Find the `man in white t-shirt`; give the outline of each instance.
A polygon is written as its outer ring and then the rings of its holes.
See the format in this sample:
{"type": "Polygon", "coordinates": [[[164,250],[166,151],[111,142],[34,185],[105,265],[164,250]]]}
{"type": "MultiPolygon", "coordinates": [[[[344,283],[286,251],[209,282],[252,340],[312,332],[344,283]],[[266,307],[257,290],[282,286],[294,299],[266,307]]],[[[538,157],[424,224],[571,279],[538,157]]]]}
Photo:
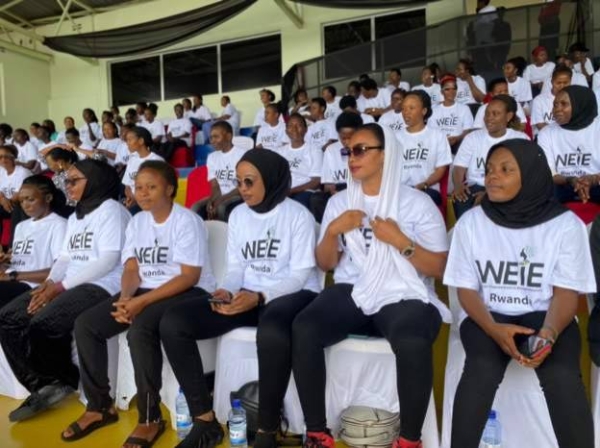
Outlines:
{"type": "Polygon", "coordinates": [[[367,78],[361,81],[361,94],[362,101],[359,102],[359,109],[360,111],[376,118],[381,116],[382,114],[391,109],[391,94],[388,89],[378,88],[377,84],[373,79],[367,78]],[[360,107],[364,107],[361,111],[360,107]]]}
{"type": "Polygon", "coordinates": [[[264,118],[264,124],[260,126],[256,136],[255,147],[260,149],[264,148],[265,149],[277,150],[289,141],[288,140],[285,129],[285,124],[281,119],[281,115],[276,104],[270,104],[265,107],[264,118]]]}
{"type": "Polygon", "coordinates": [[[326,103],[324,99],[320,97],[316,97],[311,100],[310,107],[310,118],[313,122],[313,124],[309,126],[304,140],[310,145],[323,151],[325,151],[328,145],[336,141],[337,139],[337,133],[335,132],[334,121],[325,119],[326,103]]]}
{"type": "Polygon", "coordinates": [[[189,118],[192,124],[196,126],[198,130],[202,129],[204,122],[212,120],[212,116],[209,109],[203,105],[203,98],[201,94],[197,94],[192,97],[193,107],[193,112],[189,118]]]}
{"type": "Polygon", "coordinates": [[[190,207],[204,219],[215,219],[227,222],[231,211],[242,202],[236,183],[236,165],[244,154],[245,150],[234,146],[232,142],[233,136],[233,129],[227,121],[222,120],[213,123],[210,135],[210,142],[215,151],[209,154],[207,160],[208,177],[211,187],[211,193],[209,197],[194,204],[190,207]]]}
{"type": "Polygon", "coordinates": [[[238,135],[240,127],[240,118],[239,113],[235,107],[231,103],[230,96],[225,95],[221,97],[220,103],[223,108],[220,116],[204,123],[202,127],[202,131],[206,142],[210,141],[210,134],[213,124],[218,121],[227,121],[232,127],[234,135],[238,135]]]}
{"type": "Polygon", "coordinates": [[[532,127],[536,135],[540,131],[546,126],[554,122],[553,111],[555,95],[561,90],[571,84],[572,70],[563,65],[555,69],[552,76],[552,92],[542,93],[533,100],[531,120],[532,127]]]}
{"type": "Polygon", "coordinates": [[[410,84],[406,81],[402,81],[402,77],[401,70],[396,68],[390,70],[388,77],[388,82],[384,87],[390,91],[390,95],[395,90],[399,88],[404,90],[408,92],[411,88],[410,84]]]}
{"type": "Polygon", "coordinates": [[[149,106],[144,113],[145,121],[140,125],[147,129],[151,134],[154,146],[154,148],[160,146],[160,144],[164,142],[165,136],[165,129],[163,123],[156,119],[155,113],[149,106]]]}
{"type": "Polygon", "coordinates": [[[184,112],[183,105],[178,103],[174,107],[174,111],[176,118],[169,123],[167,130],[166,138],[168,142],[172,143],[178,140],[182,141],[189,147],[191,147],[191,135],[192,125],[189,119],[184,117],[184,112]]]}
{"type": "MultiPolygon", "coordinates": [[[[340,99],[339,105],[342,112],[348,112],[356,114],[360,116],[363,124],[374,123],[375,121],[373,116],[362,113],[358,110],[356,98],[350,95],[346,95],[340,99]]],[[[332,124],[336,122],[336,120],[332,120],[332,124]]]]}

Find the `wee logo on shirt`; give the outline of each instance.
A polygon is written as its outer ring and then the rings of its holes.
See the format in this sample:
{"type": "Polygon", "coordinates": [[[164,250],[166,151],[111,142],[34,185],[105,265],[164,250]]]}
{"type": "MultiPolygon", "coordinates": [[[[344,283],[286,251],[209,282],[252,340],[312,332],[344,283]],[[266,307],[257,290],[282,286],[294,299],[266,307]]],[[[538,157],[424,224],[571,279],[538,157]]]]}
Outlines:
{"type": "Polygon", "coordinates": [[[23,255],[32,255],[34,246],[34,240],[28,237],[23,240],[13,242],[12,251],[13,256],[16,255],[22,256],[23,255]]]}
{"type": "Polygon", "coordinates": [[[549,123],[554,121],[553,113],[551,109],[550,111],[548,111],[543,114],[543,121],[549,123]]]}
{"type": "Polygon", "coordinates": [[[290,168],[295,168],[295,169],[299,168],[302,162],[302,158],[300,157],[294,157],[293,159],[288,161],[289,162],[290,168]]]}
{"type": "MultiPolygon", "coordinates": [[[[82,232],[73,234],[70,238],[68,244],[68,248],[69,252],[84,252],[88,251],[93,250],[94,232],[88,231],[87,225],[82,232]]],[[[75,254],[70,257],[74,260],[83,261],[89,261],[89,257],[84,254],[75,254]]]]}
{"type": "Polygon", "coordinates": [[[583,152],[583,150],[579,147],[573,152],[556,156],[556,167],[562,167],[565,169],[561,174],[576,175],[582,175],[587,172],[577,168],[589,167],[591,166],[592,158],[592,154],[588,152],[583,152]]]}
{"type": "Polygon", "coordinates": [[[452,115],[445,117],[441,117],[436,120],[437,125],[441,128],[453,128],[459,125],[459,117],[454,114],[450,114],[452,115]]]}
{"type": "MultiPolygon", "coordinates": [[[[370,248],[371,243],[373,239],[373,231],[371,227],[368,227],[364,226],[358,229],[361,233],[363,236],[367,250],[370,248]]],[[[342,246],[347,247],[347,241],[345,237],[345,234],[342,234],[341,237],[342,246]]]]}
{"type": "Polygon", "coordinates": [[[269,262],[276,261],[281,247],[281,240],[276,236],[274,227],[267,229],[265,237],[257,240],[249,241],[242,247],[241,252],[244,259],[245,260],[250,263],[250,268],[256,272],[271,273],[272,271],[271,267],[265,264],[261,264],[260,262],[269,262]]]}
{"type": "Polygon", "coordinates": [[[235,177],[233,168],[232,170],[229,165],[226,165],[224,169],[216,170],[215,175],[216,180],[219,181],[233,181],[235,177]]]}
{"type": "Polygon", "coordinates": [[[138,264],[142,269],[142,275],[147,278],[152,277],[157,277],[167,275],[160,267],[160,265],[168,265],[168,259],[169,247],[160,245],[156,238],[154,241],[154,246],[146,247],[137,247],[134,249],[134,253],[137,260],[138,264]],[[152,266],[154,267],[159,266],[155,269],[144,269],[143,266],[152,266]]]}
{"type": "Polygon", "coordinates": [[[343,169],[341,170],[332,170],[332,177],[334,181],[334,183],[343,183],[346,181],[347,173],[347,169],[343,169]]]}

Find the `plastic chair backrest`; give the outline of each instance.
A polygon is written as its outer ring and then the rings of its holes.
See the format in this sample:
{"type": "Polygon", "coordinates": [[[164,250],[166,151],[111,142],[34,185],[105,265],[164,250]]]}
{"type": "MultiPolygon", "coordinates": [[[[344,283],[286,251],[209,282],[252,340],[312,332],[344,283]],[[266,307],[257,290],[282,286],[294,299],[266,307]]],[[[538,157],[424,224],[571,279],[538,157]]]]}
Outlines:
{"type": "Polygon", "coordinates": [[[194,169],[189,173],[187,180],[187,188],[185,206],[189,208],[195,203],[209,196],[211,192],[211,187],[208,178],[208,171],[206,166],[202,166],[194,169]]]}
{"type": "Polygon", "coordinates": [[[233,145],[241,149],[248,150],[254,148],[254,142],[251,137],[243,136],[234,136],[232,140],[233,145]]]}
{"type": "Polygon", "coordinates": [[[205,221],[205,223],[208,233],[209,254],[212,270],[218,285],[221,284],[225,276],[227,268],[227,248],[228,224],[221,221],[210,221],[205,221]]]}

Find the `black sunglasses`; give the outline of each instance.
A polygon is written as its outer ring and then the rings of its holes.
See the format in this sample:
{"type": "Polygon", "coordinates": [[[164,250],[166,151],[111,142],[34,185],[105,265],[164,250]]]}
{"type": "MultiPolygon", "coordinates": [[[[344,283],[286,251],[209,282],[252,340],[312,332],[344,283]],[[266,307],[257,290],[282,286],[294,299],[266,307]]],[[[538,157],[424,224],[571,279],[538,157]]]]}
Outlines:
{"type": "Polygon", "coordinates": [[[233,182],[238,189],[242,187],[243,184],[247,189],[251,189],[252,188],[254,184],[254,180],[250,178],[245,178],[241,180],[236,178],[233,182]]]}
{"type": "Polygon", "coordinates": [[[383,149],[383,146],[370,146],[358,144],[350,148],[344,148],[346,147],[341,148],[341,156],[350,156],[351,154],[355,157],[358,158],[362,157],[367,151],[377,149],[383,149]]]}

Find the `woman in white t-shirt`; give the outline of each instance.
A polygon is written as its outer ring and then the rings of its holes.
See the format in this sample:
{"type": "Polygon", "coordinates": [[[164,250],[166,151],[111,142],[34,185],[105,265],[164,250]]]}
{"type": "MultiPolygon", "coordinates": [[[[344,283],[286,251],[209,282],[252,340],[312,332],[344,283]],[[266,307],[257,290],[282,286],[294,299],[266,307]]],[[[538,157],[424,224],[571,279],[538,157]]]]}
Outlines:
{"type": "Polygon", "coordinates": [[[401,183],[422,191],[429,195],[438,207],[443,202],[440,194],[440,182],[452,161],[452,156],[448,140],[442,131],[427,126],[426,124],[432,114],[430,96],[422,90],[414,90],[405,95],[402,107],[403,116],[406,126],[397,136],[403,156],[402,160],[401,183]]]}
{"type": "Polygon", "coordinates": [[[177,379],[186,397],[194,427],[180,446],[208,447],[220,444],[223,438],[223,431],[212,410],[212,400],[203,375],[203,366],[196,341],[220,336],[238,327],[249,326],[257,327],[257,340],[259,383],[258,431],[254,447],[261,448],[275,446],[283,400],[291,376],[291,334],[293,319],[316,295],[319,290],[314,256],[315,222],[309,211],[303,206],[288,198],[291,182],[289,163],[277,152],[255,149],[246,152],[238,164],[236,171],[238,187],[244,203],[235,208],[229,217],[227,251],[227,271],[223,282],[210,298],[203,297],[180,304],[170,309],[162,319],[160,327],[162,343],[177,379]]]}
{"type": "Polygon", "coordinates": [[[75,212],[69,217],[62,249],[46,280],[33,290],[20,295],[0,310],[0,341],[14,374],[31,394],[20,406],[9,414],[10,421],[20,421],[31,417],[64,399],[78,387],[79,371],[72,361],[71,343],[75,319],[85,310],[107,299],[119,290],[122,268],[119,262],[125,238],[125,229],[131,217],[126,209],[116,201],[119,187],[119,179],[115,170],[104,162],[87,159],[77,163],[69,169],[67,184],[68,195],[77,202],[75,212]]]}
{"type": "Polygon", "coordinates": [[[482,77],[476,74],[472,62],[467,59],[460,59],[455,70],[455,74],[457,78],[457,97],[456,101],[461,104],[466,104],[466,105],[482,103],[486,95],[486,82],[482,77]]]}
{"type": "Polygon", "coordinates": [[[600,203],[600,154],[598,150],[598,143],[600,139],[600,122],[598,118],[598,109],[596,97],[591,89],[581,86],[571,85],[558,92],[555,98],[553,113],[556,125],[548,126],[541,131],[538,136],[538,142],[545,152],[553,175],[556,197],[561,202],[570,202],[575,201],[600,203]]]}
{"type": "Polygon", "coordinates": [[[544,92],[535,97],[532,103],[531,123],[536,134],[548,125],[554,122],[553,114],[554,100],[557,93],[567,86],[571,85],[572,75],[572,70],[564,65],[560,65],[554,70],[551,76],[552,88],[550,92],[544,92]]]}
{"type": "Polygon", "coordinates": [[[423,90],[430,96],[432,105],[438,105],[442,100],[441,88],[435,73],[429,66],[422,68],[421,80],[423,84],[415,86],[412,89],[413,91],[418,90],[423,90]]]}
{"type": "Polygon", "coordinates": [[[62,439],[69,441],[80,439],[96,429],[116,421],[118,417],[110,391],[107,356],[107,340],[126,330],[134,366],[137,387],[139,423],[124,444],[139,445],[134,438],[155,442],[166,427],[160,409],[160,395],[162,368],[162,356],[159,335],[160,322],[166,311],[187,300],[199,301],[216,287],[208,256],[208,237],[204,223],[198,215],[174,202],[177,191],[178,180],[174,168],[162,161],[149,161],[142,164],[135,181],[135,195],[142,210],[132,218],[127,227],[125,244],[120,259],[124,267],[120,292],[80,315],[75,324],[75,338],[77,343],[83,390],[88,401],[86,411],[62,433],[62,439]]]}
{"type": "Polygon", "coordinates": [[[441,215],[431,199],[420,191],[401,185],[402,153],[393,133],[388,129],[377,124],[367,124],[358,129],[351,138],[350,148],[348,188],[332,197],[326,207],[316,252],[317,265],[324,271],[334,270],[335,285],[328,287],[295,318],[293,328],[293,370],[307,429],[306,446],[334,447],[333,437],[327,427],[325,401],[325,385],[326,371],[324,348],[342,341],[350,334],[382,335],[389,341],[396,358],[396,371],[400,409],[404,416],[399,437],[394,443],[395,447],[420,446],[421,431],[431,393],[433,373],[432,346],[443,320],[449,322],[451,318],[450,312],[436,296],[433,279],[442,277],[448,246],[445,225],[441,215]]]}
{"type": "Polygon", "coordinates": [[[433,105],[433,112],[426,125],[432,128],[441,130],[447,137],[452,153],[455,154],[463,138],[470,132],[473,127],[473,116],[468,106],[456,102],[457,90],[456,78],[452,75],[445,75],[440,82],[443,98],[443,102],[437,106],[433,105]]]}
{"type": "Polygon", "coordinates": [[[50,272],[50,268],[58,256],[63,244],[66,227],[66,219],[59,215],[64,212],[65,196],[47,176],[35,175],[25,179],[19,192],[21,207],[29,219],[21,222],[15,228],[12,246],[10,253],[0,253],[0,308],[19,295],[36,287],[45,280],[50,272]]]}
{"type": "Polygon", "coordinates": [[[555,62],[548,62],[548,54],[546,48],[542,46],[538,46],[532,50],[532,55],[533,63],[527,66],[523,74],[523,79],[531,84],[532,93],[535,98],[541,92],[544,82],[552,76],[552,73],[555,67],[555,62]]]}
{"type": "Polygon", "coordinates": [[[13,143],[19,152],[16,160],[16,164],[30,171],[39,171],[39,165],[37,160],[38,150],[36,146],[30,141],[30,137],[25,129],[18,128],[13,133],[13,143]]]}
{"type": "Polygon", "coordinates": [[[94,148],[102,137],[102,130],[97,117],[93,109],[87,108],[83,110],[82,117],[85,124],[79,128],[79,135],[82,142],[89,147],[94,148]]]}
{"type": "Polygon", "coordinates": [[[16,164],[18,152],[15,146],[11,145],[0,146],[0,219],[9,219],[11,222],[10,228],[11,234],[11,239],[10,243],[12,243],[12,235],[17,224],[26,218],[19,204],[19,191],[24,180],[33,174],[28,169],[16,164]]]}
{"type": "Polygon", "coordinates": [[[519,69],[519,63],[516,57],[507,61],[506,61],[503,67],[503,71],[508,87],[509,93],[523,108],[526,114],[529,115],[530,107],[530,103],[533,99],[532,95],[531,84],[522,78],[519,69]]]}
{"type": "Polygon", "coordinates": [[[456,219],[460,218],[466,211],[480,203],[485,193],[484,179],[485,175],[485,160],[490,147],[503,140],[516,138],[529,139],[527,135],[514,129],[520,127],[520,121],[516,114],[517,104],[513,97],[506,95],[497,95],[487,105],[485,113],[485,128],[473,131],[465,137],[457,153],[453,163],[453,174],[452,174],[454,189],[452,197],[456,219]]]}
{"type": "Polygon", "coordinates": [[[269,104],[265,107],[264,116],[264,122],[260,127],[257,134],[255,148],[265,149],[278,150],[287,142],[286,130],[285,123],[280,118],[280,113],[276,104],[269,104]]]}
{"type": "Polygon", "coordinates": [[[399,87],[391,93],[391,110],[388,111],[382,114],[378,122],[382,126],[388,127],[394,133],[397,138],[399,138],[400,133],[406,126],[402,113],[402,104],[407,92],[399,87]]]}
{"type": "Polygon", "coordinates": [[[552,176],[542,149],[533,142],[511,138],[491,147],[486,160],[486,178],[487,195],[481,206],[466,213],[456,224],[444,277],[444,284],[458,288],[458,297],[462,307],[460,333],[466,356],[464,368],[456,393],[452,415],[452,448],[477,448],[496,393],[511,358],[526,367],[534,369],[544,393],[558,446],[592,448],[594,444],[592,417],[581,375],[579,362],[581,347],[580,333],[576,318],[580,293],[594,292],[596,288],[586,228],[576,216],[554,200],[552,176]]]}

